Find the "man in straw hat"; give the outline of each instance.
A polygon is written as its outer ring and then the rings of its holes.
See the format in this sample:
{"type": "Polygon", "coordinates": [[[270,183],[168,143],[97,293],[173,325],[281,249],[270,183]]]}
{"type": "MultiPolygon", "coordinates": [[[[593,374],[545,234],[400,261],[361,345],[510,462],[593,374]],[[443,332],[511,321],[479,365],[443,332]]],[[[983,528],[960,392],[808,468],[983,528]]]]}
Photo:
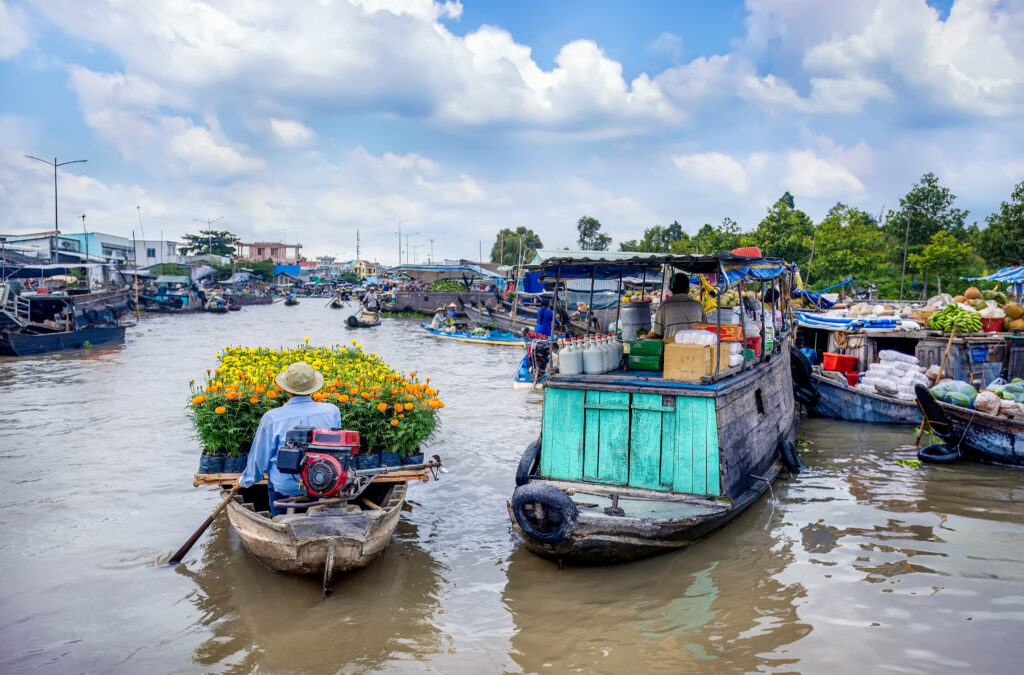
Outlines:
{"type": "Polygon", "coordinates": [[[443,306],[439,306],[436,310],[430,325],[431,328],[435,328],[439,329],[444,325],[445,321],[445,309],[443,306]]]}
{"type": "Polygon", "coordinates": [[[336,428],[340,426],[340,413],[337,407],[328,403],[314,402],[309,396],[323,387],[324,377],[306,362],[301,361],[290,365],[274,378],[277,386],[289,395],[290,399],[285,405],[268,411],[263,415],[253,440],[246,468],[236,483],[241,487],[250,487],[262,478],[265,471],[268,477],[267,485],[271,516],[283,514],[285,510],[274,507],[274,501],[280,496],[297,496],[303,492],[295,475],[283,474],[277,468],[278,449],[283,445],[286,432],[297,426],[308,426],[316,428],[336,428]]]}

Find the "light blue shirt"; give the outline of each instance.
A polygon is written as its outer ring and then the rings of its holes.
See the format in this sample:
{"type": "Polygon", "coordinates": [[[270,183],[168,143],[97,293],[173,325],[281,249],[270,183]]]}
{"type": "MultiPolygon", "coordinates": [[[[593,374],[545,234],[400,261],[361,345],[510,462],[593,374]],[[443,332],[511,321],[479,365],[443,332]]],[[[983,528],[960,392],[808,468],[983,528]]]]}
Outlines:
{"type": "Polygon", "coordinates": [[[340,413],[337,407],[331,404],[315,402],[308,396],[293,396],[284,406],[270,410],[263,415],[252,443],[246,468],[240,477],[239,484],[243,487],[249,487],[262,478],[265,471],[276,492],[283,495],[294,496],[303,493],[297,475],[283,474],[277,468],[278,449],[284,445],[285,433],[297,426],[310,426],[316,428],[340,427],[340,413]]]}

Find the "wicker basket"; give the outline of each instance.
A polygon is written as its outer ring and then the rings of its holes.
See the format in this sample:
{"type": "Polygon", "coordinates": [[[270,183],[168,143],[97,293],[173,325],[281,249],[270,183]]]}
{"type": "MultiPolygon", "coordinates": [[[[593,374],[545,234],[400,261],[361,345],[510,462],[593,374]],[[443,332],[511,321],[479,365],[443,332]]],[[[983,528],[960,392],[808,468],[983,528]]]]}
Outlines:
{"type": "Polygon", "coordinates": [[[911,312],[911,318],[925,327],[927,327],[930,317],[934,314],[936,310],[920,309],[913,309],[911,312]]]}

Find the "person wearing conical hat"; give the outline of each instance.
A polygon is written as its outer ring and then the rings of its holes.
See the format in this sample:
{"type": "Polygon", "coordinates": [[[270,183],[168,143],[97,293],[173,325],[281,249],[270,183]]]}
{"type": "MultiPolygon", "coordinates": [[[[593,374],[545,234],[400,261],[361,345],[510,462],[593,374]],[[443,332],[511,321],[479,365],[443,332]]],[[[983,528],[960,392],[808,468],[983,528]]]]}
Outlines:
{"type": "Polygon", "coordinates": [[[296,475],[282,474],[277,467],[278,450],[284,445],[286,432],[298,426],[307,426],[315,428],[340,428],[340,411],[335,405],[313,401],[309,396],[322,388],[324,383],[324,377],[308,363],[301,361],[290,365],[275,377],[275,384],[291,398],[283,406],[269,410],[263,415],[253,440],[245,470],[235,483],[242,488],[250,487],[263,478],[265,472],[268,478],[267,487],[271,516],[281,515],[285,511],[274,506],[274,501],[279,497],[297,496],[303,492],[296,475]]]}

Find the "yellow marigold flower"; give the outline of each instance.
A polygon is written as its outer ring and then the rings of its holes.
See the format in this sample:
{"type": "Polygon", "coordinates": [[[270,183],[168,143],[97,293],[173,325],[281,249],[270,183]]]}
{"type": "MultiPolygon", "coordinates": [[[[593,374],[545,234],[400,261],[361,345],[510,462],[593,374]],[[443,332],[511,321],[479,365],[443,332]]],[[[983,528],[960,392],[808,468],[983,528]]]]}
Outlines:
{"type": "Polygon", "coordinates": [[[198,395],[192,399],[192,404],[194,405],[198,405],[202,403],[207,397],[208,396],[202,395],[198,395]]]}

